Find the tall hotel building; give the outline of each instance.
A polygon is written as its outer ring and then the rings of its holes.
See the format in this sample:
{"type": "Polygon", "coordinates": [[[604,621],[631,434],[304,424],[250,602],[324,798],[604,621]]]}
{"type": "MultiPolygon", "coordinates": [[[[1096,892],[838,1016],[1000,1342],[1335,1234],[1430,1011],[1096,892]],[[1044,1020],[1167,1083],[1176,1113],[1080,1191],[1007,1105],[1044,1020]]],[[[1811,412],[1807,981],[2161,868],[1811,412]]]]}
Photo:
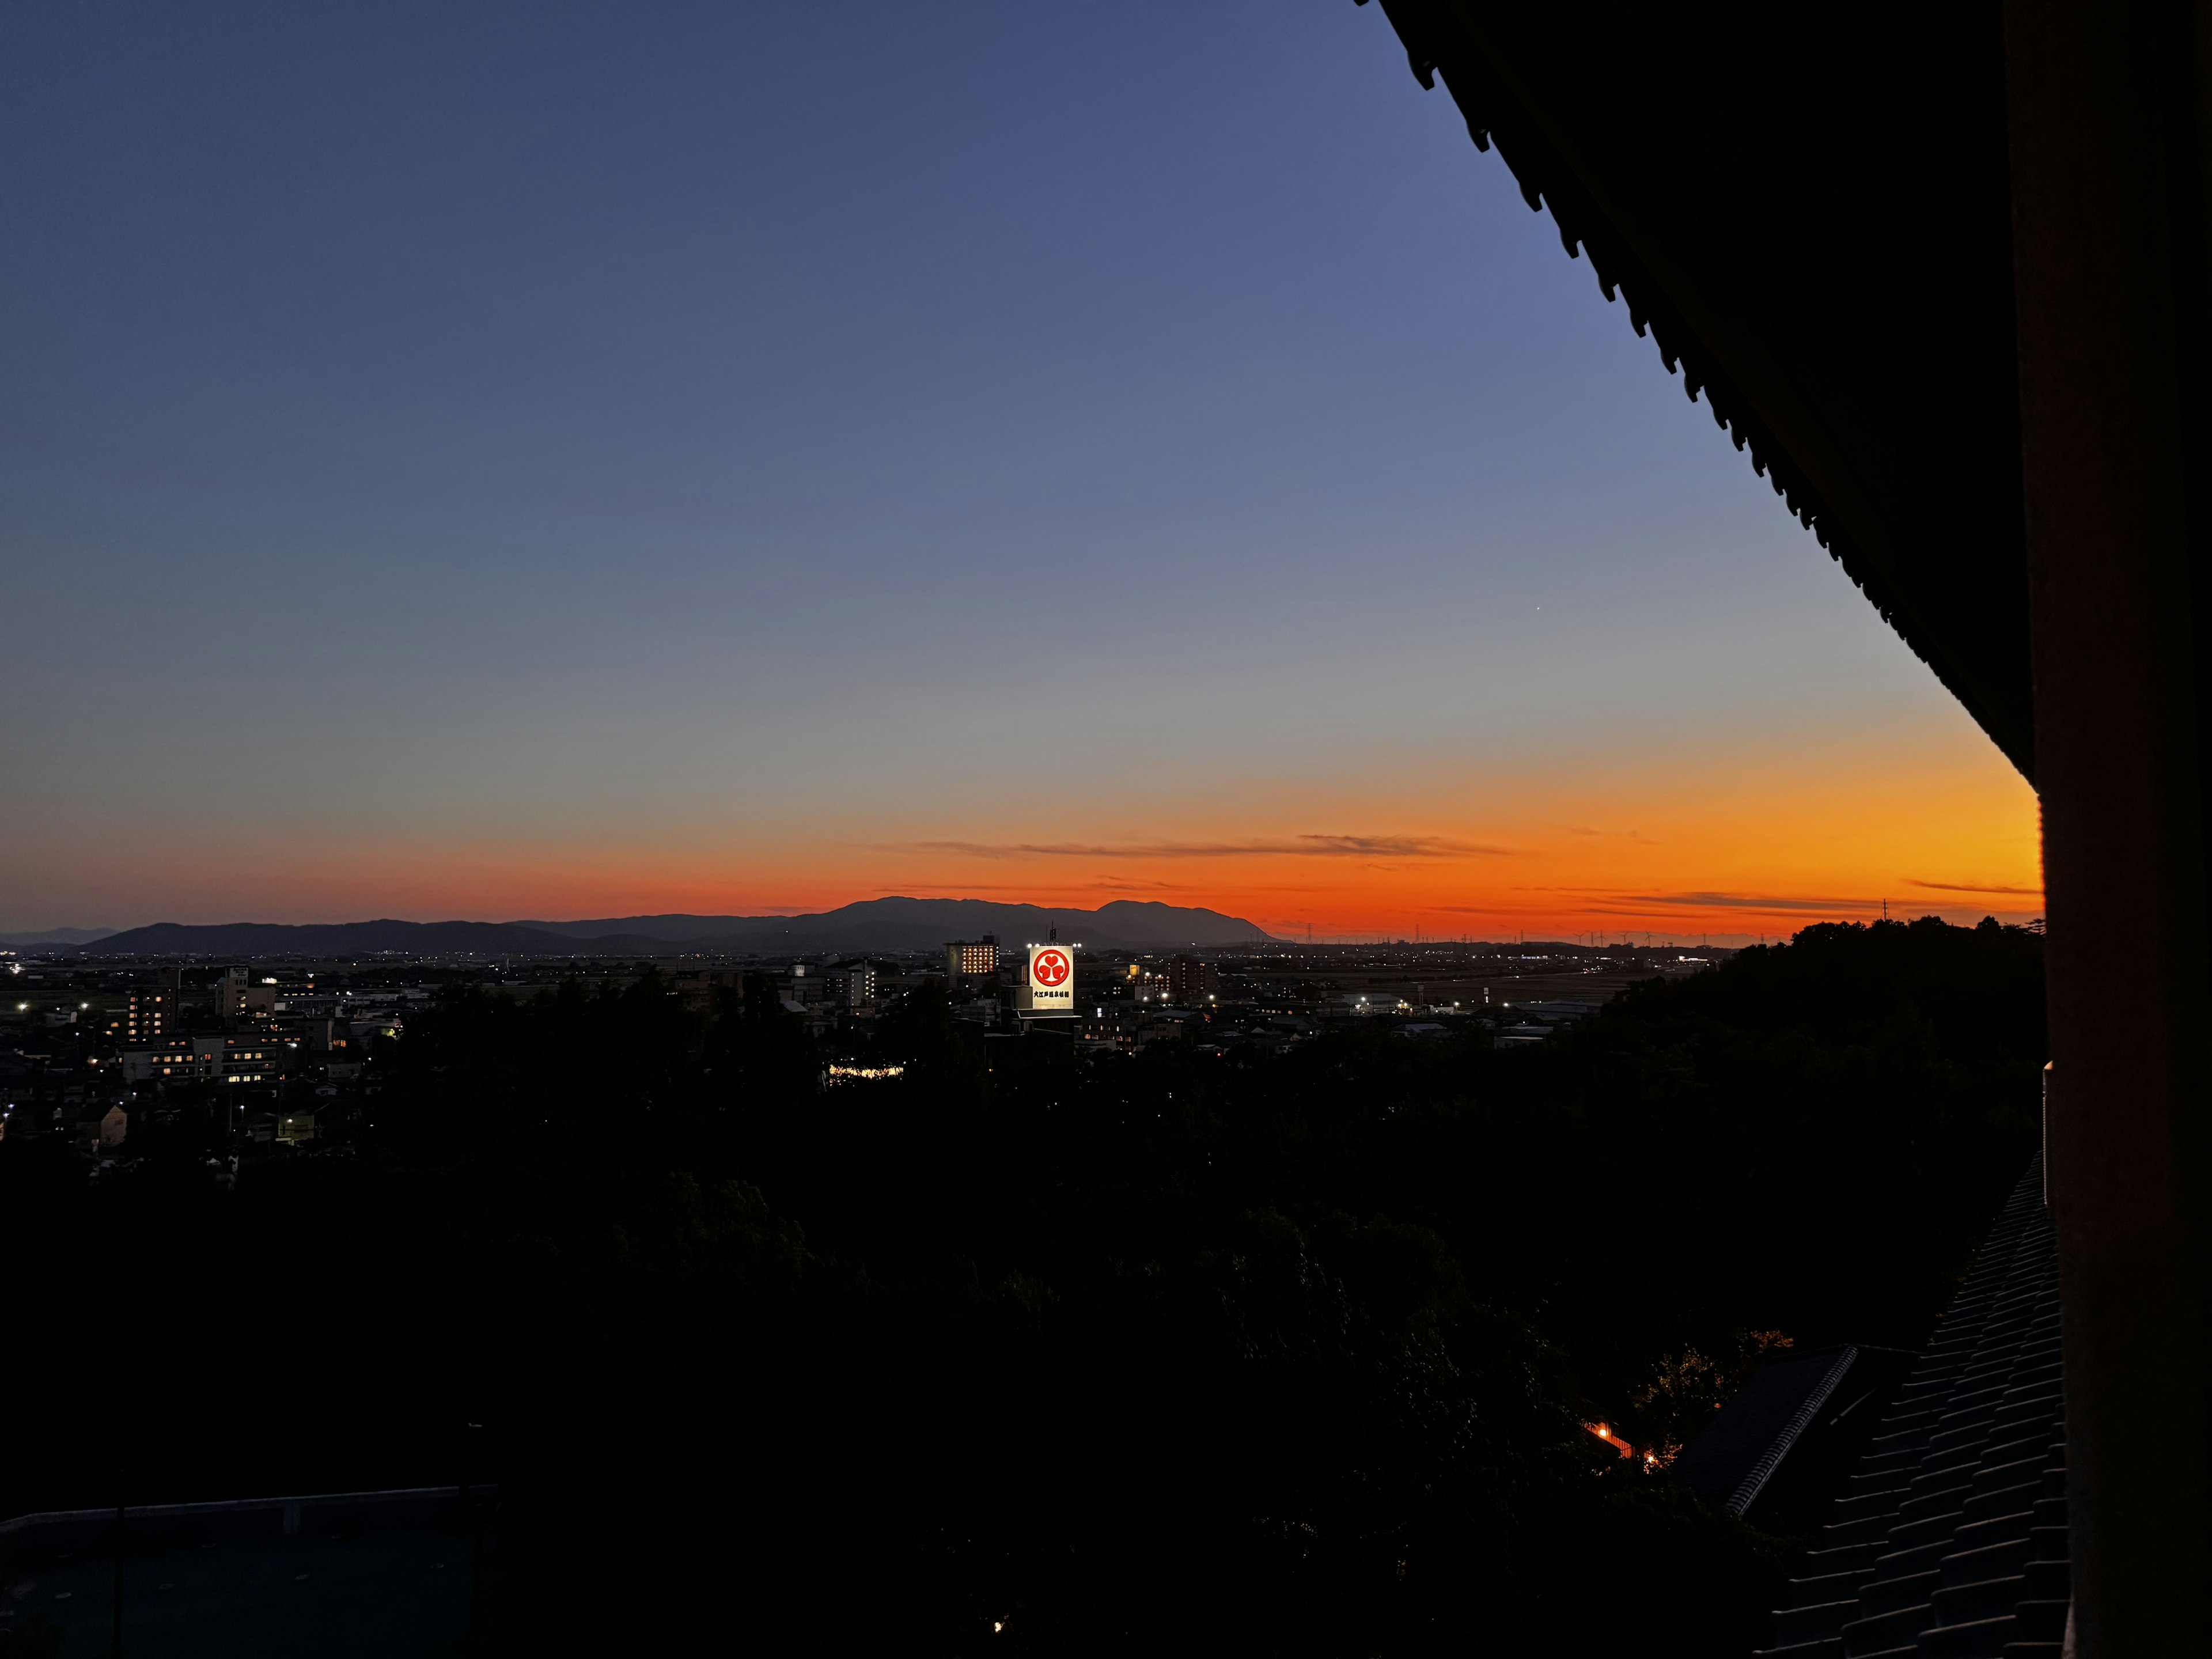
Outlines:
{"type": "Polygon", "coordinates": [[[178,1000],[180,969],[171,968],[158,970],[155,983],[152,988],[134,988],[129,994],[124,1034],[125,1041],[135,1043],[162,1041],[176,1032],[178,1023],[178,1000]]]}
{"type": "Polygon", "coordinates": [[[985,934],[979,942],[957,941],[945,945],[945,969],[948,982],[957,984],[961,979],[992,975],[998,968],[998,946],[994,934],[985,934]]]}

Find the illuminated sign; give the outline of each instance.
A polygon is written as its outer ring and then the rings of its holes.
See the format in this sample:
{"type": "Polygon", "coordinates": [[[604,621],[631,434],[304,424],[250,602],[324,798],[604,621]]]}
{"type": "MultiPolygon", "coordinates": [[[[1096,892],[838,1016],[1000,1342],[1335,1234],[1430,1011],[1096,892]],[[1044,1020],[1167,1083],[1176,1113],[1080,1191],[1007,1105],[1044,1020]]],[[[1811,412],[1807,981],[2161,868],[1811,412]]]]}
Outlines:
{"type": "Polygon", "coordinates": [[[1072,947],[1054,944],[1030,946],[1028,981],[1028,1012],[1035,1015],[1074,1014],[1075,977],[1072,947]]]}

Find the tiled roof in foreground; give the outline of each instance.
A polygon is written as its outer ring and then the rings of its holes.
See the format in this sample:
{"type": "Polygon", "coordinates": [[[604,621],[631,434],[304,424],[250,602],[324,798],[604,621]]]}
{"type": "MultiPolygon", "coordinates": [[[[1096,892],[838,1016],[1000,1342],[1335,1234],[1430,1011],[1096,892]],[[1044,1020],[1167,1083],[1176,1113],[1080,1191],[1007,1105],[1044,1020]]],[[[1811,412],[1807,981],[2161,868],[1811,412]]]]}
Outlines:
{"type": "Polygon", "coordinates": [[[116,1651],[174,1659],[385,1659],[385,1656],[485,1653],[498,1636],[502,1576],[495,1486],[408,1489],[130,1507],[118,1540],[114,1510],[40,1513],[0,1522],[0,1544],[13,1559],[13,1580],[0,1596],[0,1651],[37,1650],[41,1621],[64,1658],[116,1651]]]}
{"type": "Polygon", "coordinates": [[[1710,1502],[1742,1516],[1758,1501],[1772,1476],[1833,1405],[1850,1403],[1846,1380],[1862,1370],[1858,1346],[1845,1346],[1764,1366],[1674,1462],[1671,1471],[1675,1480],[1710,1502]]]}
{"type": "Polygon", "coordinates": [[[2059,1659],[2069,1603],[2057,1285],[2053,1232],[2043,1204],[2039,1156],[2015,1189],[1974,1268],[1858,1466],[1787,1607],[1776,1614],[1776,1655],[1797,1659],[1912,1656],[1945,1659],[2059,1659]]]}

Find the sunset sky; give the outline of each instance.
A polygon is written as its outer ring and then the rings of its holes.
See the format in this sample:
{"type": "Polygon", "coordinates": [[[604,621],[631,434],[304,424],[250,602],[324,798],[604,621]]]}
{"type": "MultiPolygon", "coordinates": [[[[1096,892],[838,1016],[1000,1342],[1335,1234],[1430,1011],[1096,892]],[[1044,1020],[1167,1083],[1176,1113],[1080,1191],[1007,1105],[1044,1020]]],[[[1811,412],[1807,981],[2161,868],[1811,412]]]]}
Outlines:
{"type": "Polygon", "coordinates": [[[1216,907],[1279,933],[1759,937],[1892,910],[2021,921],[2042,913],[2033,795],[1814,544],[1465,130],[1446,94],[1419,90],[1383,17],[1341,0],[1025,4],[85,6],[32,0],[0,17],[0,927],[810,910],[893,892],[1086,905],[1130,896],[1216,907]]]}

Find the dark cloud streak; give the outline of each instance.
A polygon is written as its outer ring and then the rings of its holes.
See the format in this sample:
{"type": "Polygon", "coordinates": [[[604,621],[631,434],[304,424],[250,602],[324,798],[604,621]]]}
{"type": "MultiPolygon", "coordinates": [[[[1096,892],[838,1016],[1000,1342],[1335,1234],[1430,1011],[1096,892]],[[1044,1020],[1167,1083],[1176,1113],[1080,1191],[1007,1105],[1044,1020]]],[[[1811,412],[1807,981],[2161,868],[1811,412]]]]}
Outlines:
{"type": "Polygon", "coordinates": [[[1200,859],[1261,856],[1383,858],[1437,860],[1471,856],[1510,856],[1509,848],[1428,836],[1307,834],[1286,841],[1229,842],[1154,842],[1121,846],[1061,842],[990,843],[954,841],[915,842],[904,849],[982,858],[1069,857],[1106,859],[1200,859]]]}

